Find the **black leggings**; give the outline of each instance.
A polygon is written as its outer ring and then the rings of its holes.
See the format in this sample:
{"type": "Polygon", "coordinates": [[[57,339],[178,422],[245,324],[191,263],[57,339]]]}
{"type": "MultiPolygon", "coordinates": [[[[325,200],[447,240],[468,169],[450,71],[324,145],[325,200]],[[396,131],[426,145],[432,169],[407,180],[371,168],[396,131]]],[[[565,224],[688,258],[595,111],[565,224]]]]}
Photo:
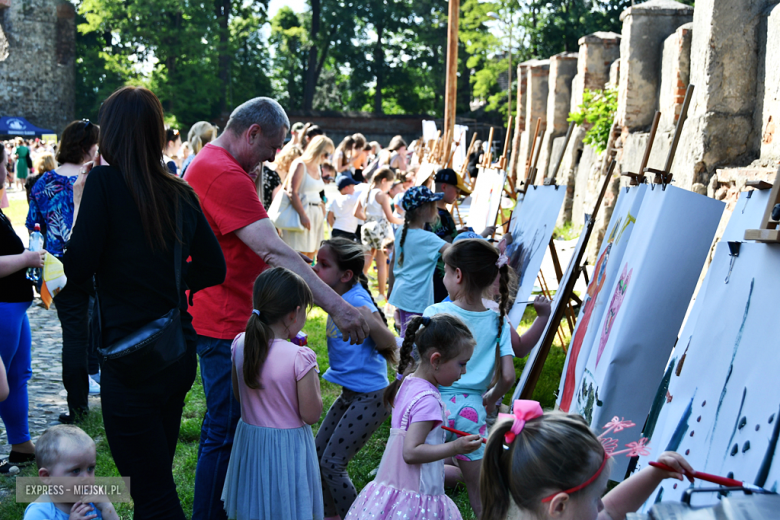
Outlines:
{"type": "Polygon", "coordinates": [[[116,465],[121,475],[131,478],[130,488],[134,504],[134,520],[163,519],[185,519],[172,474],[172,465],[176,448],[185,396],[194,382],[197,362],[194,345],[190,345],[187,352],[181,359],[131,388],[122,383],[113,369],[110,360],[105,363],[101,383],[102,411],[107,439],[116,465]]]}
{"type": "Polygon", "coordinates": [[[384,389],[369,393],[359,393],[343,388],[342,393],[330,408],[318,431],[315,442],[321,472],[325,517],[339,515],[344,519],[357,496],[357,492],[346,470],[348,463],[367,442],[373,434],[390,414],[382,403],[384,389]]]}

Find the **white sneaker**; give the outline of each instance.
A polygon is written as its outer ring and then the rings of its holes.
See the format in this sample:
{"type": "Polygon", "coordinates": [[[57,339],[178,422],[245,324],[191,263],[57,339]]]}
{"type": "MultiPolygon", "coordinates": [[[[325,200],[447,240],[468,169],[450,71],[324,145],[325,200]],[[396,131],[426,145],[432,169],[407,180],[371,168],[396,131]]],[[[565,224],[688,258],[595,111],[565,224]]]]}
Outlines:
{"type": "Polygon", "coordinates": [[[89,394],[100,394],[100,384],[99,384],[90,376],[88,376],[89,386],[89,394]]]}

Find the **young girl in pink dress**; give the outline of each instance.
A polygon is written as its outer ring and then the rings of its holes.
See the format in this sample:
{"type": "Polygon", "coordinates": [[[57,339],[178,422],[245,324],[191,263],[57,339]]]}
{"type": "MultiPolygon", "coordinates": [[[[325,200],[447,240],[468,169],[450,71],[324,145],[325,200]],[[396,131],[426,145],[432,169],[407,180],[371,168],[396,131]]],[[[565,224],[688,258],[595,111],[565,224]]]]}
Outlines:
{"type": "Polygon", "coordinates": [[[444,459],[460,454],[473,452],[481,446],[483,440],[477,435],[465,436],[451,442],[444,443],[445,432],[441,427],[445,419],[443,403],[437,386],[449,386],[460,378],[473,351],[475,342],[468,328],[457,317],[441,313],[433,318],[414,316],[409,322],[402,347],[397,379],[386,389],[385,400],[393,406],[390,435],[376,478],[365,487],[351,507],[345,519],[397,519],[440,520],[461,519],[461,515],[452,500],[444,494],[444,459]],[[415,369],[412,353],[415,344],[420,360],[415,369]]]}
{"type": "Polygon", "coordinates": [[[306,313],[313,300],[309,287],[300,276],[282,267],[265,270],[256,280],[253,289],[253,312],[248,321],[246,332],[237,336],[232,345],[232,388],[241,408],[241,416],[236,431],[221,497],[228,519],[255,520],[322,520],[324,513],[319,467],[311,426],[319,420],[322,409],[316,354],[308,347],[296,345],[287,340],[296,337],[306,322],[306,313]]]}

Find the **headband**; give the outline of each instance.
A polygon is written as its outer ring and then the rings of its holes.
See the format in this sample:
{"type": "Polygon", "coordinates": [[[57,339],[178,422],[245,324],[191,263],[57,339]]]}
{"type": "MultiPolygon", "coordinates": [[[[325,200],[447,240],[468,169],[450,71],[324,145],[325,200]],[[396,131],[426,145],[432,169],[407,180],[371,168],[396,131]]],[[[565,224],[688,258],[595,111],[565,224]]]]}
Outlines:
{"type": "Polygon", "coordinates": [[[599,468],[596,473],[583,483],[577,486],[561,491],[556,492],[542,499],[543,504],[544,503],[552,501],[555,496],[560,493],[572,494],[585,488],[594,482],[600,475],[604,469],[608,460],[610,455],[605,451],[603,460],[599,468]]]}
{"type": "Polygon", "coordinates": [[[510,430],[505,435],[505,440],[507,444],[511,444],[514,440],[516,436],[520,434],[527,421],[539,417],[543,416],[543,411],[539,402],[530,400],[515,400],[513,404],[513,414],[508,414],[498,413],[498,419],[513,419],[513,424],[510,430]]]}

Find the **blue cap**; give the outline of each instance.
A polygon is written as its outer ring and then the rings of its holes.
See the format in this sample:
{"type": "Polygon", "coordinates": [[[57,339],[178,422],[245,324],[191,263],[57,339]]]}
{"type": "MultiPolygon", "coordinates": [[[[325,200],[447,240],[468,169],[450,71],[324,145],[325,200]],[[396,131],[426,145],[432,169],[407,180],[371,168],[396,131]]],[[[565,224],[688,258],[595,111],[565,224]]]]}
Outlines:
{"type": "Polygon", "coordinates": [[[478,234],[471,230],[459,234],[454,238],[453,243],[454,243],[460,240],[469,239],[478,239],[487,240],[486,238],[478,234]]]}
{"type": "Polygon", "coordinates": [[[360,184],[352,178],[348,176],[339,174],[335,180],[338,190],[341,190],[346,187],[351,185],[355,185],[360,184]]]}
{"type": "Polygon", "coordinates": [[[444,193],[433,193],[431,190],[424,186],[414,186],[405,192],[402,199],[401,204],[405,211],[409,211],[415,209],[425,203],[440,200],[444,197],[444,193]]]}

